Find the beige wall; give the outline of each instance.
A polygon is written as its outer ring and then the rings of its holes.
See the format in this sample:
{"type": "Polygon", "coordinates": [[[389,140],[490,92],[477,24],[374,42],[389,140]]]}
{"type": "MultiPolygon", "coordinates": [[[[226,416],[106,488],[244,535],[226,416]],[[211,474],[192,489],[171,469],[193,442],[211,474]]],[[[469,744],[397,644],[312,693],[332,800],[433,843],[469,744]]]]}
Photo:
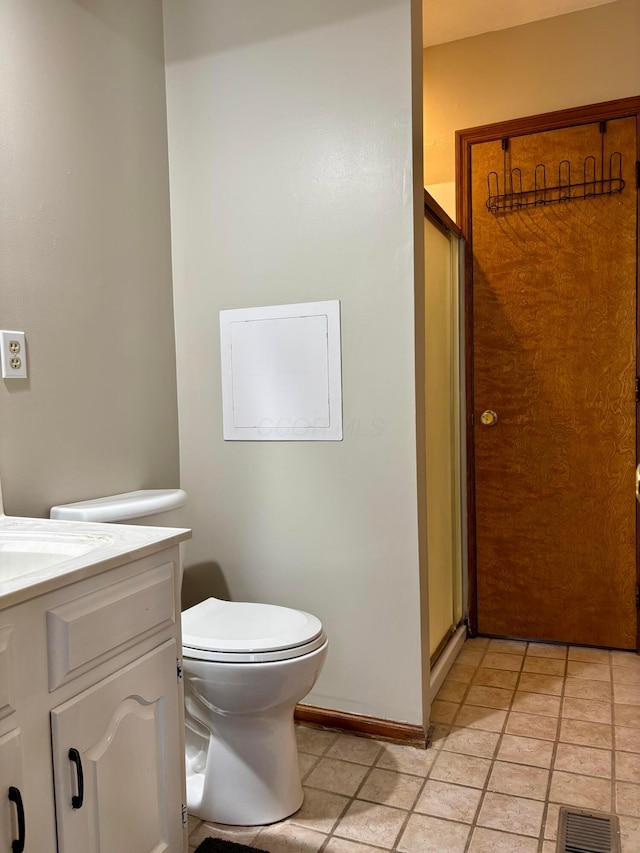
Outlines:
{"type": "Polygon", "coordinates": [[[27,332],[30,377],[27,381],[0,382],[0,467],[6,512],[18,515],[45,515],[52,504],[142,487],[178,485],[179,472],[172,303],[161,0],[2,0],[0,12],[0,327],[27,332]]]}
{"type": "Polygon", "coordinates": [[[619,0],[610,4],[518,27],[437,46],[424,51],[425,184],[441,203],[448,204],[449,190],[441,194],[433,185],[453,181],[455,164],[454,135],[457,130],[513,118],[638,95],[640,90],[640,4],[637,0],[619,0]]]}
{"type": "MultiPolygon", "coordinates": [[[[414,247],[413,182],[423,179],[412,163],[411,0],[328,0],[316,4],[288,0],[164,0],[182,481],[190,497],[190,519],[195,534],[187,549],[187,581],[199,577],[201,591],[304,608],[321,617],[331,642],[326,666],[308,702],[325,707],[410,722],[422,722],[414,381],[414,252],[422,258],[421,236],[414,247]],[[220,309],[326,299],[341,300],[345,439],[341,442],[226,442],[222,440],[218,317],[220,309]]],[[[421,121],[412,129],[420,146],[421,121]]]]}

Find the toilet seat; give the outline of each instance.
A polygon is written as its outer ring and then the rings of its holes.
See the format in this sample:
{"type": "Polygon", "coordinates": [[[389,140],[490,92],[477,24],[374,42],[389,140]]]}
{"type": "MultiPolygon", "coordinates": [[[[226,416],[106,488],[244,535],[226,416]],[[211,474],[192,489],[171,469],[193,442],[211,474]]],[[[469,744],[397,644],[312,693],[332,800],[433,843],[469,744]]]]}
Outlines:
{"type": "Polygon", "coordinates": [[[214,598],[210,598],[182,612],[182,633],[183,653],[185,657],[198,660],[237,663],[255,663],[287,660],[305,655],[321,647],[326,641],[321,622],[311,614],[285,607],[258,603],[222,601],[214,598]]]}

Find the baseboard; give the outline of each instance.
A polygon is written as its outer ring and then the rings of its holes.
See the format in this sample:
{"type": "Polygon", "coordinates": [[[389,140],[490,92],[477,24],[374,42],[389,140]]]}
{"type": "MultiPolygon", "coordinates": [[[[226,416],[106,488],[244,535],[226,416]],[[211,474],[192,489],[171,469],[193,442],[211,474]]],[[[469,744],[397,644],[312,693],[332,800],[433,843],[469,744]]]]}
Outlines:
{"type": "Polygon", "coordinates": [[[295,717],[296,721],[318,726],[396,742],[405,743],[421,747],[426,747],[427,736],[423,726],[377,718],[340,711],[321,708],[309,705],[300,704],[296,706],[295,717]]]}

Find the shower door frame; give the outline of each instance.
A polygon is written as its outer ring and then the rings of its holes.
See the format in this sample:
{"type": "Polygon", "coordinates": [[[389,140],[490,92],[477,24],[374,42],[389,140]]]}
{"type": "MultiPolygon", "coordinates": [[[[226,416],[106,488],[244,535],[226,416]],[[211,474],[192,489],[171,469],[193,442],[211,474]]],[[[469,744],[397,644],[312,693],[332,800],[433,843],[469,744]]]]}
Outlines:
{"type": "MultiPolygon", "coordinates": [[[[456,291],[450,291],[454,324],[451,329],[452,360],[450,365],[451,375],[451,406],[453,439],[452,462],[454,471],[453,498],[451,509],[454,539],[452,546],[458,557],[457,561],[451,566],[455,608],[456,590],[459,597],[459,619],[453,616],[451,629],[435,648],[428,647],[431,669],[444,655],[445,651],[455,638],[460,627],[467,623],[469,602],[468,587],[467,547],[466,543],[467,529],[466,511],[467,501],[466,490],[467,480],[465,447],[466,443],[465,427],[466,416],[464,391],[465,385],[465,360],[464,343],[466,243],[463,232],[425,188],[424,193],[424,217],[449,240],[452,253],[457,254],[451,285],[456,281],[456,291]]],[[[427,500],[426,514],[428,525],[429,505],[427,500]]]]}

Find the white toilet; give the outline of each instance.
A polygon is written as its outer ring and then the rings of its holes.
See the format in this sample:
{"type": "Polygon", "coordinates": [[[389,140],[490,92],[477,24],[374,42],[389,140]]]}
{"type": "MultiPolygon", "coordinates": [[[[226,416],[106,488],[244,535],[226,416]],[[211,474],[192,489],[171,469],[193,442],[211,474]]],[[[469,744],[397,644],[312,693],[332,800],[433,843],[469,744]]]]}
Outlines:
{"type": "Polygon", "coordinates": [[[295,706],[312,688],[321,670],[327,651],[327,642],[320,620],[306,612],[263,604],[227,602],[211,598],[183,612],[183,662],[185,678],[187,804],[189,812],[208,821],[240,825],[260,825],[278,821],[297,811],[303,801],[293,720],[295,706]]]}
{"type": "MultiPolygon", "coordinates": [[[[293,718],[296,704],[313,688],[327,654],[327,642],[320,620],[306,612],[267,604],[230,602],[209,598],[182,613],[183,660],[185,695],[187,803],[189,813],[208,821],[239,825],[261,825],[280,821],[297,810],[303,802],[293,718]]],[[[177,526],[171,515],[186,503],[186,494],[180,489],[166,490],[145,490],[54,507],[50,518],[88,521],[137,523],[148,525],[177,526]]]]}

